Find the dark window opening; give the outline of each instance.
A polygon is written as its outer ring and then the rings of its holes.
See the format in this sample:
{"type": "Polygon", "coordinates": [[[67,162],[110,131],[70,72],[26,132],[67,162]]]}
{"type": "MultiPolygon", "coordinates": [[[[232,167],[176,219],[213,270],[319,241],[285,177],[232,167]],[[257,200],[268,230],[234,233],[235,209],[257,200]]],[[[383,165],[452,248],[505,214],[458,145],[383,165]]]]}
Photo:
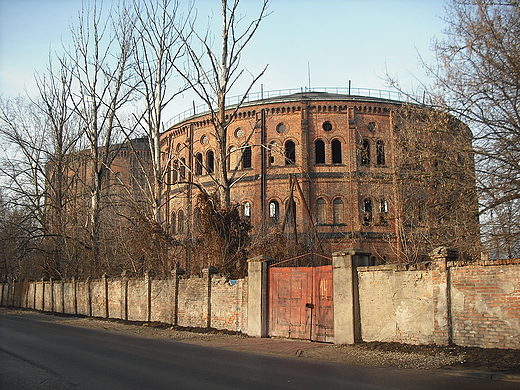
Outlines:
{"type": "Polygon", "coordinates": [[[184,212],[181,210],[179,210],[178,215],[178,226],[177,230],[178,234],[184,234],[184,212]]]}
{"type": "Polygon", "coordinates": [[[177,233],[177,223],[175,211],[171,213],[170,221],[171,233],[172,235],[176,235],[177,233]]]}
{"type": "Polygon", "coordinates": [[[296,161],[295,154],[295,143],[292,141],[287,141],[285,144],[285,165],[294,165],[296,161]]]}
{"type": "Polygon", "coordinates": [[[322,125],[323,130],[329,132],[327,131],[331,131],[333,128],[332,123],[328,121],[325,121],[322,125]]]}
{"type": "Polygon", "coordinates": [[[214,172],[214,152],[210,150],[206,154],[206,169],[208,174],[210,174],[214,172]]]}
{"type": "Polygon", "coordinates": [[[384,142],[380,140],[378,141],[377,142],[377,147],[376,145],[377,151],[377,165],[384,165],[386,164],[385,151],[384,142]]]}
{"type": "Polygon", "coordinates": [[[367,139],[363,139],[362,143],[361,154],[361,164],[364,165],[369,165],[370,163],[370,141],[367,139]]]}
{"type": "Polygon", "coordinates": [[[242,168],[244,169],[253,167],[252,166],[252,155],[251,146],[246,145],[245,147],[244,145],[242,160],[242,168]]]}
{"type": "Polygon", "coordinates": [[[380,202],[380,219],[379,223],[382,225],[388,225],[388,219],[387,221],[388,213],[388,204],[386,200],[382,199],[380,202]]]}
{"type": "Polygon", "coordinates": [[[186,179],[186,162],[185,158],[181,158],[180,163],[180,180],[183,181],[186,179]]]}
{"type": "Polygon", "coordinates": [[[335,164],[341,164],[342,162],[342,146],[340,141],[338,140],[333,140],[332,143],[332,163],[335,164]]]}
{"type": "Polygon", "coordinates": [[[295,226],[296,214],[296,204],[294,200],[290,201],[286,201],[286,209],[287,210],[286,215],[286,225],[289,227],[293,227],[295,226]]]}
{"type": "Polygon", "coordinates": [[[316,164],[324,164],[325,162],[325,143],[321,140],[317,140],[315,143],[315,156],[316,164]]]}
{"type": "Polygon", "coordinates": [[[373,219],[372,212],[372,200],[370,199],[364,199],[363,204],[363,225],[367,226],[371,224],[373,219]]]}
{"type": "Polygon", "coordinates": [[[197,153],[195,158],[196,162],[195,173],[197,175],[202,175],[203,159],[202,155],[201,153],[197,153]]]}

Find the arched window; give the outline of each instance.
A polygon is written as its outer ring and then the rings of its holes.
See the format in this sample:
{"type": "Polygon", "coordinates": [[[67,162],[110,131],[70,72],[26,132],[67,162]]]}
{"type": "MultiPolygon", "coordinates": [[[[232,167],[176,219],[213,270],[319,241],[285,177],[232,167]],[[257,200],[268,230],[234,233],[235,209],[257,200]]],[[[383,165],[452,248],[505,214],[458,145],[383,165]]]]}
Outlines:
{"type": "Polygon", "coordinates": [[[181,158],[180,163],[180,180],[183,181],[186,179],[186,163],[185,158],[181,158]]]}
{"type": "Polygon", "coordinates": [[[367,198],[363,200],[363,225],[367,226],[371,224],[373,220],[372,205],[372,200],[367,198]]]}
{"type": "Polygon", "coordinates": [[[361,164],[364,165],[369,165],[370,163],[370,141],[367,139],[363,139],[362,141],[361,154],[361,164]]]}
{"type": "Polygon", "coordinates": [[[178,181],[179,163],[176,159],[173,165],[173,183],[176,183],[178,181]]]}
{"type": "Polygon", "coordinates": [[[376,144],[377,160],[377,165],[385,165],[386,163],[385,154],[385,150],[384,143],[382,140],[378,140],[376,144]]]}
{"type": "Polygon", "coordinates": [[[279,220],[279,203],[275,200],[271,200],[269,203],[269,216],[271,223],[277,223],[279,220]]]}
{"type": "Polygon", "coordinates": [[[252,155],[251,146],[247,145],[246,144],[243,148],[242,165],[242,169],[251,168],[252,166],[252,155]]]}
{"type": "Polygon", "coordinates": [[[325,224],[327,220],[326,215],[326,202],[323,198],[319,198],[316,202],[316,210],[317,224],[322,225],[320,224],[325,224]]]}
{"type": "Polygon", "coordinates": [[[294,165],[296,161],[295,150],[295,144],[294,142],[289,140],[285,144],[285,165],[294,165]]]}
{"type": "Polygon", "coordinates": [[[315,141],[315,160],[316,164],[324,164],[325,162],[325,142],[319,139],[315,141]]]}
{"type": "Polygon", "coordinates": [[[250,202],[245,202],[243,205],[243,216],[247,218],[250,218],[251,216],[251,206],[250,202]]]}
{"type": "Polygon", "coordinates": [[[206,154],[206,170],[208,174],[210,174],[214,172],[214,152],[211,150],[209,150],[206,154]]]}
{"type": "Polygon", "coordinates": [[[184,222],[185,224],[184,217],[184,212],[181,210],[179,210],[178,213],[178,218],[177,223],[178,221],[178,226],[177,230],[178,234],[184,234],[184,222]]]}
{"type": "Polygon", "coordinates": [[[171,233],[172,235],[176,235],[177,233],[177,224],[176,213],[174,212],[172,212],[170,218],[170,223],[171,233]]]}
{"type": "Polygon", "coordinates": [[[269,166],[278,165],[279,165],[279,158],[281,155],[277,141],[272,141],[269,145],[269,158],[268,160],[269,166]]]}
{"type": "Polygon", "coordinates": [[[388,204],[386,200],[384,199],[383,198],[380,202],[379,209],[379,216],[380,218],[379,223],[382,225],[387,225],[388,223],[387,216],[388,218],[388,204]]]}
{"type": "Polygon", "coordinates": [[[333,210],[334,224],[343,224],[344,222],[344,204],[341,198],[335,198],[333,202],[333,210]]]}
{"type": "Polygon", "coordinates": [[[195,157],[195,165],[196,163],[195,170],[195,174],[198,175],[202,175],[203,159],[203,158],[201,153],[197,153],[195,157]]]}
{"type": "Polygon", "coordinates": [[[341,143],[339,140],[335,139],[336,140],[333,140],[331,145],[332,147],[332,163],[335,164],[341,164],[342,162],[342,150],[341,143]]]}

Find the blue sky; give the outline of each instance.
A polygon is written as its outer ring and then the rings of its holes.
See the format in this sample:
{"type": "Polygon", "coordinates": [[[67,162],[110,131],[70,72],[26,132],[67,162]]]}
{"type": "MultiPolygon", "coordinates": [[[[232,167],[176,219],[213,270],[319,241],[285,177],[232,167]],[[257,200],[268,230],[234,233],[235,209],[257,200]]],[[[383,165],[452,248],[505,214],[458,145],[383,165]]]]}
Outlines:
{"type": "MultiPolygon", "coordinates": [[[[263,23],[243,58],[243,65],[252,73],[258,72],[265,64],[269,64],[268,71],[261,80],[265,90],[306,87],[309,83],[307,71],[310,67],[311,87],[336,87],[347,86],[351,79],[353,87],[389,89],[385,84],[384,77],[386,71],[399,79],[406,90],[411,91],[419,85],[417,80],[428,81],[420,64],[419,54],[429,62],[433,58],[430,50],[432,37],[442,38],[444,7],[444,0],[272,0],[270,8],[272,13],[263,23]]],[[[62,42],[67,44],[70,24],[75,22],[81,6],[81,0],[0,0],[0,93],[7,97],[27,93],[34,94],[34,71],[44,72],[50,51],[61,52],[62,42]]],[[[206,15],[214,14],[214,23],[217,28],[220,22],[219,0],[195,0],[201,24],[205,23],[206,15]]],[[[244,0],[242,11],[246,17],[255,15],[259,4],[254,0],[244,0]]],[[[173,114],[191,106],[191,96],[177,98],[173,114]]],[[[236,93],[241,93],[239,84],[236,93]]],[[[112,0],[105,0],[105,6],[112,0]]]]}

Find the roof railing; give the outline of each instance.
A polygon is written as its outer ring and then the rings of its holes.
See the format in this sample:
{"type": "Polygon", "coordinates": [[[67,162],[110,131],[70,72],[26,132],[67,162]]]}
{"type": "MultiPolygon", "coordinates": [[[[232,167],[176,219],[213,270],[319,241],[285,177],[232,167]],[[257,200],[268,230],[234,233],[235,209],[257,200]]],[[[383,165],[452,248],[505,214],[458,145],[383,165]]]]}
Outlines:
{"type": "MultiPolygon", "coordinates": [[[[266,91],[262,90],[257,92],[252,92],[246,95],[239,95],[226,98],[226,107],[234,106],[240,103],[246,103],[290,95],[298,93],[311,92],[322,92],[355,96],[378,98],[399,101],[410,101],[410,96],[397,91],[385,90],[366,88],[338,87],[319,87],[313,88],[301,87],[303,88],[281,89],[266,91]]],[[[209,112],[207,104],[200,104],[184,111],[176,115],[164,123],[164,129],[168,129],[172,126],[192,117],[209,112]]]]}

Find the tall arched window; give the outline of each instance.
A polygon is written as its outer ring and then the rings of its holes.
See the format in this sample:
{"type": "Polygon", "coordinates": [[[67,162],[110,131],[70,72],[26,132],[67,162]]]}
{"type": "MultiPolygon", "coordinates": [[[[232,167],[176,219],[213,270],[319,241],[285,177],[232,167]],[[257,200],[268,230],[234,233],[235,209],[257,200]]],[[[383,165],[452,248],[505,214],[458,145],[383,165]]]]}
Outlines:
{"type": "Polygon", "coordinates": [[[279,220],[279,203],[275,200],[271,200],[269,203],[269,216],[271,223],[277,223],[279,220]]]}
{"type": "Polygon", "coordinates": [[[214,152],[211,150],[209,150],[206,154],[206,169],[208,174],[210,174],[214,172],[214,152]]]}
{"type": "Polygon", "coordinates": [[[177,230],[178,234],[184,234],[184,222],[185,224],[184,217],[184,212],[181,210],[179,210],[178,213],[178,218],[177,223],[178,221],[178,226],[177,230]]]}
{"type": "Polygon", "coordinates": [[[250,218],[251,216],[251,203],[246,201],[243,205],[243,216],[247,218],[250,218]]]}
{"type": "Polygon", "coordinates": [[[179,163],[176,159],[173,165],[173,183],[176,183],[178,181],[179,163]]]}
{"type": "Polygon", "coordinates": [[[316,210],[317,224],[325,224],[327,220],[326,215],[326,202],[323,198],[319,198],[316,202],[316,210]]]}
{"type": "Polygon", "coordinates": [[[361,154],[361,164],[364,165],[369,165],[370,163],[370,141],[367,139],[363,139],[362,141],[361,154]]]}
{"type": "Polygon", "coordinates": [[[386,200],[384,199],[383,198],[380,202],[379,209],[379,219],[380,219],[379,223],[382,225],[387,225],[388,223],[388,204],[386,200]]]}
{"type": "Polygon", "coordinates": [[[315,163],[318,164],[324,164],[325,162],[325,142],[319,139],[315,141],[315,163]]]}
{"type": "Polygon", "coordinates": [[[343,224],[344,222],[344,204],[341,198],[335,198],[333,202],[333,210],[334,224],[343,224]]]}
{"type": "Polygon", "coordinates": [[[251,146],[247,145],[246,144],[243,148],[242,164],[242,168],[244,169],[253,167],[252,166],[252,155],[251,146]]]}
{"type": "Polygon", "coordinates": [[[202,175],[203,159],[202,155],[201,153],[197,153],[195,157],[195,165],[196,163],[195,170],[195,174],[198,175],[202,175]]]}
{"type": "Polygon", "coordinates": [[[290,140],[285,143],[285,165],[294,165],[296,161],[296,157],[295,144],[293,141],[290,140]]]}
{"type": "Polygon", "coordinates": [[[372,200],[368,198],[367,198],[363,200],[363,225],[367,226],[371,224],[373,220],[372,205],[372,200]]]}
{"type": "Polygon", "coordinates": [[[172,212],[170,218],[170,223],[171,233],[172,235],[176,235],[177,233],[177,224],[176,213],[174,212],[172,212]]]}
{"type": "Polygon", "coordinates": [[[228,150],[227,162],[228,164],[228,170],[234,170],[237,168],[236,163],[237,165],[236,158],[237,152],[235,146],[231,146],[228,150]]]}
{"type": "Polygon", "coordinates": [[[342,148],[341,143],[339,140],[335,139],[336,140],[333,140],[331,145],[332,147],[332,163],[335,164],[341,164],[342,162],[342,148]]]}
{"type": "Polygon", "coordinates": [[[385,151],[384,143],[382,140],[378,140],[376,144],[377,160],[377,165],[384,165],[386,164],[385,151]]]}
{"type": "Polygon", "coordinates": [[[185,158],[181,158],[180,163],[180,180],[183,181],[186,179],[186,162],[185,158]]]}
{"type": "Polygon", "coordinates": [[[195,208],[194,212],[193,223],[193,230],[196,234],[198,232],[200,228],[201,216],[201,212],[199,208],[195,208]]]}

